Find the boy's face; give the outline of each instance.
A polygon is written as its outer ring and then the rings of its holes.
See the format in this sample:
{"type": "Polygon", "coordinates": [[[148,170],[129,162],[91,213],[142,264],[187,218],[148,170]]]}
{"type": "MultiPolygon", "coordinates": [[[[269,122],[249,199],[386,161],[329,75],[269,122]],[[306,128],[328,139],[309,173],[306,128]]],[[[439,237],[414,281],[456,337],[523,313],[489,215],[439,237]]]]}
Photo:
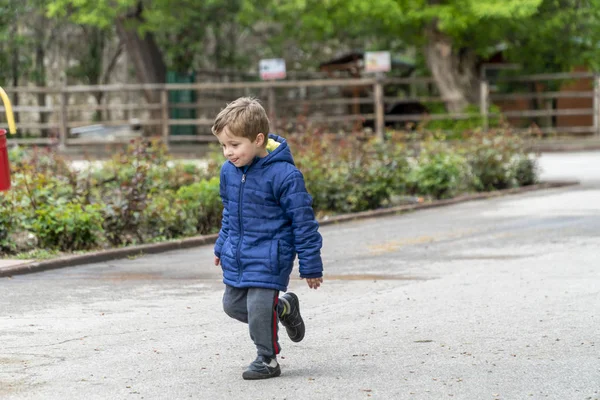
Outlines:
{"type": "Polygon", "coordinates": [[[263,145],[264,139],[264,134],[259,134],[254,142],[247,138],[231,134],[226,127],[217,137],[222,147],[224,156],[237,167],[242,167],[251,164],[255,157],[263,157],[266,155],[266,151],[263,145]]]}

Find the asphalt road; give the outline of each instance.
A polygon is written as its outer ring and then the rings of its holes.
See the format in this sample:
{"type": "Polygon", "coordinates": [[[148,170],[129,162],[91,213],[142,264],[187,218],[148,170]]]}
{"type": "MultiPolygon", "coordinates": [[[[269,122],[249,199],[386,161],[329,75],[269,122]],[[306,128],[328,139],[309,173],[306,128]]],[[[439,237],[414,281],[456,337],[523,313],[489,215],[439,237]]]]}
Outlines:
{"type": "Polygon", "coordinates": [[[581,178],[582,186],[466,203],[397,216],[323,227],[326,281],[319,291],[310,291],[304,282],[294,278],[290,288],[300,296],[308,333],[303,343],[292,343],[282,330],[281,378],[247,383],[240,375],[255,353],[245,325],[232,320],[222,313],[220,271],[212,265],[212,246],[0,279],[0,399],[13,399],[511,399],[600,399],[600,153],[545,154],[541,163],[545,179],[581,178]]]}

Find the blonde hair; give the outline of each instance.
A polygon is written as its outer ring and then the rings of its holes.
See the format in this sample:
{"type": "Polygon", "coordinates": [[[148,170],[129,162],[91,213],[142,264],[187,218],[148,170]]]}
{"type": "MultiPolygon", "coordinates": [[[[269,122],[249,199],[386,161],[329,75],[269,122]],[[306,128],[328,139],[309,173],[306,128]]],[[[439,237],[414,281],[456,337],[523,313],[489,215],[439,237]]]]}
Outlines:
{"type": "Polygon", "coordinates": [[[254,141],[259,133],[263,133],[265,137],[264,144],[266,146],[269,129],[269,120],[265,110],[257,99],[250,97],[241,97],[230,103],[218,114],[212,127],[212,133],[216,136],[220,135],[226,127],[229,133],[235,136],[244,137],[254,141]]]}

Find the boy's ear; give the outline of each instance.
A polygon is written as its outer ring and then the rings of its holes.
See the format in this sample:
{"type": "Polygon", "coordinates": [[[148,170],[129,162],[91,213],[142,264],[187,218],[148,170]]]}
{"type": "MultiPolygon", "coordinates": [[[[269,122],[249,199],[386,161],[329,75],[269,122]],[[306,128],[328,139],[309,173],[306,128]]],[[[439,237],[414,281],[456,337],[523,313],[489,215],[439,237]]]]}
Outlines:
{"type": "Polygon", "coordinates": [[[263,146],[266,142],[266,137],[263,133],[259,133],[256,138],[255,142],[258,147],[263,146]]]}

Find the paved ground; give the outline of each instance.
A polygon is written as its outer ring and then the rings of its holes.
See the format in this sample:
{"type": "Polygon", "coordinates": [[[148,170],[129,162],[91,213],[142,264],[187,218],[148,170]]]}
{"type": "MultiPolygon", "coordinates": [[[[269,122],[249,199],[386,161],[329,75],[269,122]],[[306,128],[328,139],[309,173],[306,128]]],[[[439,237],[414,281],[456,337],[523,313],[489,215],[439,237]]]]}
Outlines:
{"type": "Polygon", "coordinates": [[[309,291],[304,282],[294,279],[290,287],[300,295],[309,332],[300,345],[281,337],[283,377],[263,382],[244,382],[240,374],[254,355],[245,326],[227,318],[221,310],[219,271],[213,267],[210,247],[0,279],[0,397],[4,399],[184,399],[600,399],[600,323],[598,313],[600,306],[600,153],[550,154],[541,159],[546,179],[581,177],[583,186],[475,202],[398,216],[322,227],[327,280],[321,290],[309,291]]]}

